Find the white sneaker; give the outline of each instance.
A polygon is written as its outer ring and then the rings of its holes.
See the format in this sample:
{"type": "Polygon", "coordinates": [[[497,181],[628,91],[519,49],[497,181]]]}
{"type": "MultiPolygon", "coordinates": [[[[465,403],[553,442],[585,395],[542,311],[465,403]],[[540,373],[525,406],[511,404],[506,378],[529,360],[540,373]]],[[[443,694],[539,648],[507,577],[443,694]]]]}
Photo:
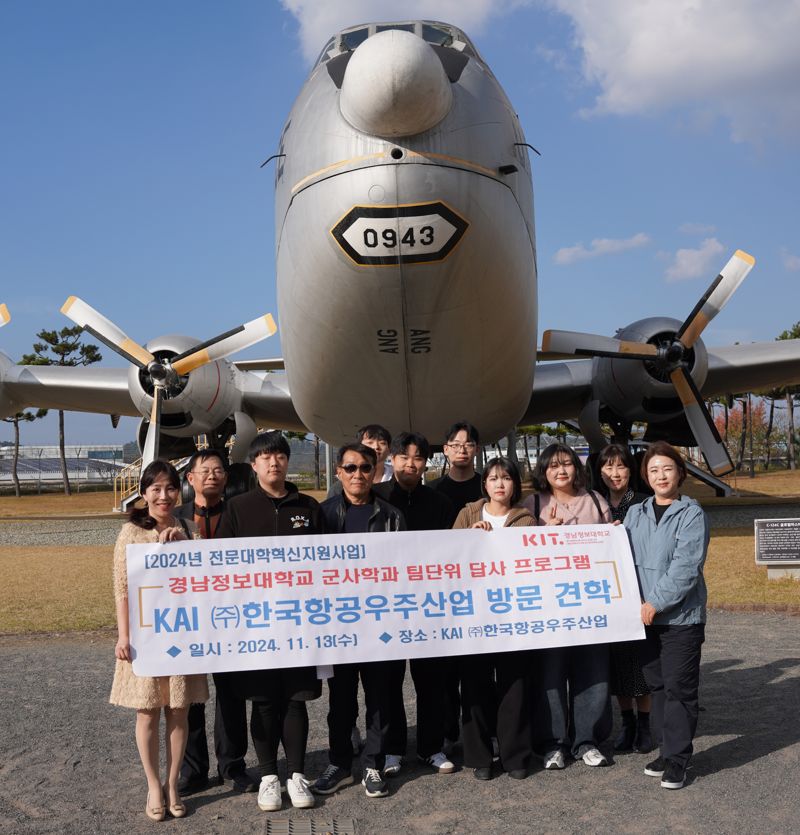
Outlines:
{"type": "Polygon", "coordinates": [[[353,752],[353,756],[357,756],[360,752],[364,745],[358,726],[354,725],[351,732],[351,744],[353,752]]]}
{"type": "Polygon", "coordinates": [[[401,767],[401,762],[402,758],[401,755],[386,754],[385,759],[385,764],[383,770],[383,776],[394,776],[400,773],[401,767]]]}
{"type": "Polygon", "coordinates": [[[295,808],[312,808],[315,804],[315,799],[311,791],[310,781],[306,779],[305,774],[294,772],[288,780],[287,778],[286,787],[287,791],[292,804],[295,808]]]}
{"type": "Polygon", "coordinates": [[[608,765],[608,759],[595,747],[590,747],[583,753],[581,758],[587,766],[596,767],[608,765]]]}
{"type": "Polygon", "coordinates": [[[259,808],[263,811],[277,811],[281,809],[282,805],[281,791],[279,780],[277,775],[269,775],[262,777],[259,787],[257,800],[259,808]]]}
{"type": "Polygon", "coordinates": [[[430,766],[437,772],[441,774],[450,774],[456,771],[456,766],[447,758],[443,752],[439,752],[427,757],[418,756],[419,760],[426,763],[430,766]]]}
{"type": "Polygon", "coordinates": [[[543,766],[545,770],[559,770],[564,769],[566,764],[564,754],[560,749],[556,749],[549,752],[543,757],[543,766]]]}

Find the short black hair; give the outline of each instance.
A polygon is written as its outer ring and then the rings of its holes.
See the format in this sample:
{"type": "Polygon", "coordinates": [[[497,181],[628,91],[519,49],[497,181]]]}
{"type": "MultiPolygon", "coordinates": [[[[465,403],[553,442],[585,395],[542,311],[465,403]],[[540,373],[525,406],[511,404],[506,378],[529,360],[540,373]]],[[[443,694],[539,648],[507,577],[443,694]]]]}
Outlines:
{"type": "Polygon", "coordinates": [[[402,432],[396,437],[391,445],[390,452],[390,456],[394,456],[400,454],[405,454],[409,445],[415,445],[426,460],[430,458],[431,451],[429,442],[422,434],[413,432],[402,432]]]}
{"type": "MultiPolygon", "coordinates": [[[[139,492],[142,498],[147,490],[161,475],[166,475],[169,483],[175,490],[180,490],[180,477],[174,466],[167,461],[156,459],[146,466],[140,475],[139,492]]],[[[153,530],[157,524],[156,520],[150,515],[148,507],[146,503],[144,508],[133,506],[129,512],[129,521],[138,527],[147,530],[153,530]]]]}
{"type": "Polygon", "coordinates": [[[349,451],[355,452],[369,461],[374,467],[377,466],[377,455],[374,449],[359,442],[350,442],[340,447],[337,452],[336,461],[336,467],[341,467],[345,454],[349,451]]]}
{"type": "Polygon", "coordinates": [[[365,437],[367,438],[384,441],[390,446],[392,442],[392,437],[388,430],[381,425],[375,424],[368,424],[359,429],[356,436],[358,442],[362,442],[365,437]]]}
{"type": "Polygon", "coordinates": [[[678,486],[682,485],[688,474],[688,470],[685,462],[682,456],[668,443],[662,440],[658,440],[650,444],[642,457],[640,474],[645,483],[650,487],[647,471],[648,464],[652,458],[659,456],[668,458],[674,462],[678,470],[679,476],[678,486]]]}
{"type": "Polygon", "coordinates": [[[248,453],[248,459],[251,463],[255,461],[258,456],[264,454],[271,454],[284,453],[289,459],[291,452],[289,444],[283,433],[276,430],[259,433],[249,446],[248,453]]]}
{"type": "Polygon", "coordinates": [[[485,487],[487,479],[493,469],[498,468],[511,477],[514,485],[511,504],[514,506],[520,501],[522,493],[521,477],[517,466],[513,461],[505,457],[494,457],[487,462],[483,471],[481,478],[481,485],[484,498],[489,498],[485,487]]]}
{"type": "Polygon", "coordinates": [[[210,458],[217,458],[227,473],[227,461],[224,455],[220,450],[212,448],[197,450],[189,459],[186,466],[186,472],[192,472],[197,464],[210,458]]]}
{"type": "Polygon", "coordinates": [[[572,461],[575,471],[573,486],[578,491],[586,486],[586,476],[585,471],[577,454],[572,448],[565,444],[559,443],[554,443],[547,446],[538,459],[533,479],[537,491],[550,493],[551,489],[546,476],[551,460],[557,456],[565,456],[572,461]]]}
{"type": "Polygon", "coordinates": [[[467,434],[468,440],[473,442],[477,445],[480,443],[478,430],[475,426],[467,422],[455,422],[448,430],[445,437],[445,443],[451,442],[460,431],[465,431],[467,434]]]}

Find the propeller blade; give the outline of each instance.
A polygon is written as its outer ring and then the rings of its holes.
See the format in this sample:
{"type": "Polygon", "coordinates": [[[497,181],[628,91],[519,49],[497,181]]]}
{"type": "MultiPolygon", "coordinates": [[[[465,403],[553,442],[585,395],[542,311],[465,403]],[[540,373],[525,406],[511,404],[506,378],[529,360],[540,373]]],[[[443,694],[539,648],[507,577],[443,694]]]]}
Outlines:
{"type": "Polygon", "coordinates": [[[687,369],[682,365],[671,372],[670,377],[683,405],[685,414],[696,441],[713,475],[722,476],[733,471],[734,467],[727,450],[707,409],[700,393],[687,369]]]}
{"type": "Polygon", "coordinates": [[[602,356],[616,358],[652,359],[658,355],[658,349],[652,344],[629,341],[623,341],[613,338],[592,334],[577,332],[554,330],[548,330],[543,333],[542,344],[542,352],[575,356],[602,356]]]}
{"type": "Polygon", "coordinates": [[[151,353],[128,337],[120,328],[78,297],[70,296],[61,308],[62,313],[113,350],[138,367],[144,369],[155,359],[151,353]]]}
{"type": "Polygon", "coordinates": [[[2,303],[4,304],[0,304],[0,328],[6,324],[10,321],[11,317],[6,304],[2,303]]]}
{"type": "Polygon", "coordinates": [[[179,375],[184,375],[197,368],[208,363],[213,362],[252,345],[272,335],[277,331],[277,327],[271,314],[267,314],[194,347],[188,351],[174,358],[171,363],[173,370],[179,375]]]}
{"type": "Polygon", "coordinates": [[[677,334],[677,338],[687,349],[692,347],[709,322],[719,313],[753,267],[756,259],[742,250],[737,250],[713,282],[682,325],[677,334]]]}
{"type": "Polygon", "coordinates": [[[142,471],[151,463],[158,459],[159,451],[160,424],[161,418],[161,402],[163,391],[163,387],[155,384],[153,394],[153,402],[151,410],[150,419],[145,442],[142,452],[142,471]]]}

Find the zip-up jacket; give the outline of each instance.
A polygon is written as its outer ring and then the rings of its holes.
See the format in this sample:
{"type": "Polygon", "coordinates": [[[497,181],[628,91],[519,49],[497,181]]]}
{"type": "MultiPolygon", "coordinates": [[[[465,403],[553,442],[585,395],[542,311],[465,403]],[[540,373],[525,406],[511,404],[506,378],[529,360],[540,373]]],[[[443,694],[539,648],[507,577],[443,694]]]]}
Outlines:
{"type": "MultiPolygon", "coordinates": [[[[482,508],[486,503],[487,499],[481,499],[477,501],[467,504],[459,513],[453,526],[454,529],[465,529],[482,520],[482,508]]],[[[510,510],[509,515],[503,527],[524,526],[535,526],[537,523],[527,508],[521,505],[515,505],[510,510]]]]}
{"type": "Polygon", "coordinates": [[[374,493],[403,512],[409,530],[414,531],[451,529],[456,515],[451,500],[444,495],[423,484],[419,484],[415,489],[409,492],[402,487],[395,478],[374,487],[374,493]]]}
{"type": "MultiPolygon", "coordinates": [[[[373,492],[370,494],[373,511],[368,522],[368,532],[390,532],[407,530],[406,522],[401,511],[382,499],[373,492]]],[[[326,499],[319,507],[323,518],[326,531],[330,533],[343,533],[345,529],[347,506],[343,493],[326,499]]]]}
{"type": "Polygon", "coordinates": [[[216,538],[274,536],[315,534],[324,533],[325,529],[319,504],[314,498],[298,492],[298,488],[292,483],[287,481],[285,485],[288,492],[286,496],[280,499],[274,500],[258,485],[247,493],[234,497],[228,503],[216,533],[216,538]]]}
{"type": "Polygon", "coordinates": [[[624,521],[631,543],[643,600],[652,604],[657,613],[653,625],[692,625],[706,622],[707,591],[702,572],[709,542],[709,528],[707,518],[699,504],[692,498],[680,495],[667,509],[657,525],[653,508],[654,498],[650,497],[640,504],[630,507],[624,521]]]}

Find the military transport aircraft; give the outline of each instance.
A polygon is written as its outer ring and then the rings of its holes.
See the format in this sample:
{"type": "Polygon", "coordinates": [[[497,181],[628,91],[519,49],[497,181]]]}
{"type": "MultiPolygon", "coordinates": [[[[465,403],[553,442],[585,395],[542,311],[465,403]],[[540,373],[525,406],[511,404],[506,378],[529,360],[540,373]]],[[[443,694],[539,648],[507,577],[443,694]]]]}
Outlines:
{"type": "Polygon", "coordinates": [[[395,432],[409,427],[437,440],[451,421],[469,418],[487,441],[500,437],[517,424],[575,419],[594,446],[602,443],[604,422],[623,438],[636,420],[649,423],[648,435],[700,446],[713,472],[726,472],[731,463],[703,403],[703,398],[800,382],[800,340],[706,349],[700,335],[753,266],[753,257],[737,251],[684,322],[659,316],[624,326],[614,338],[559,331],[545,332],[540,358],[560,360],[537,364],[537,284],[532,181],[528,145],[510,101],[468,37],[455,26],[429,21],[355,25],[338,33],[325,45],[285,123],[275,158],[277,291],[283,360],[233,362],[228,356],[275,331],[268,315],[202,343],[188,336],[166,335],[141,346],[84,301],[70,296],[62,311],[129,361],[129,369],[19,366],[0,353],[0,414],[11,414],[27,406],[142,416],[140,442],[146,458],[180,455],[193,449],[193,437],[205,433],[219,447],[235,434],[232,461],[240,461],[258,425],[310,430],[331,443],[351,438],[359,425],[375,421],[395,432]]]}

